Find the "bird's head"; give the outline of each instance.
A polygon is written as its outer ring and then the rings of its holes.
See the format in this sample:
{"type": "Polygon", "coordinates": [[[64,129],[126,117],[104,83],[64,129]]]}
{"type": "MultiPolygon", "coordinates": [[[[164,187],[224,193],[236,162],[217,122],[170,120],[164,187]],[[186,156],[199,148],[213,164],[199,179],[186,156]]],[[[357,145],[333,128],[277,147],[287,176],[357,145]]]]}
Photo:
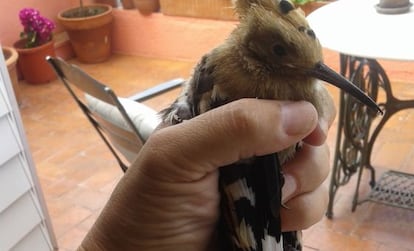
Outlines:
{"type": "Polygon", "coordinates": [[[322,52],[320,44],[313,31],[309,26],[301,10],[295,8],[293,4],[286,0],[238,0],[236,3],[236,9],[240,18],[240,23],[237,30],[235,31],[240,40],[245,55],[253,60],[261,62],[269,68],[279,72],[288,71],[293,67],[296,74],[299,70],[312,68],[318,62],[322,61],[322,52]]]}
{"type": "Polygon", "coordinates": [[[234,31],[233,35],[238,42],[244,57],[251,62],[255,62],[268,71],[276,73],[281,76],[286,77],[308,77],[317,78],[328,82],[338,87],[347,93],[353,96],[363,103],[381,112],[375,102],[354,85],[339,74],[332,70],[323,63],[322,48],[314,32],[309,25],[302,10],[298,9],[288,0],[237,0],[235,3],[235,9],[238,14],[240,21],[238,28],[234,31]]]}

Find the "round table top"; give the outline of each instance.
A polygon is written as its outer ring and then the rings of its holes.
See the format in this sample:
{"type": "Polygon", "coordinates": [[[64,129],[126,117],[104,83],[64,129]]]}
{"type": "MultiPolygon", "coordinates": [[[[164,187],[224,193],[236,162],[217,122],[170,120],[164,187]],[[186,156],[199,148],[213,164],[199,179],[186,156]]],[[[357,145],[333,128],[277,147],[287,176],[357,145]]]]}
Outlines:
{"type": "Polygon", "coordinates": [[[344,54],[368,58],[398,60],[414,61],[414,5],[410,8],[409,12],[402,14],[381,14],[376,11],[376,6],[380,0],[337,0],[318,9],[310,14],[307,18],[310,25],[319,39],[323,47],[337,51],[344,54]]]}

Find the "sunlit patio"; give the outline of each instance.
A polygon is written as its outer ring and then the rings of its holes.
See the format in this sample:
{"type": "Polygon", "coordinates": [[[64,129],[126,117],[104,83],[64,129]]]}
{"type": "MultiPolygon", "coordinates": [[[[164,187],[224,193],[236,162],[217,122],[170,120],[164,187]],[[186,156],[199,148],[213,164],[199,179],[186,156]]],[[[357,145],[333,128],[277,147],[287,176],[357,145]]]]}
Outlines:
{"type": "MultiPolygon", "coordinates": [[[[47,84],[34,86],[21,81],[22,103],[20,109],[26,131],[59,245],[61,250],[74,250],[95,220],[122,173],[114,158],[71,98],[62,84],[57,80],[47,84]]],[[[334,218],[330,220],[325,218],[319,223],[304,232],[305,250],[412,250],[414,231],[411,225],[414,219],[413,211],[380,205],[368,202],[358,206],[356,212],[351,213],[351,202],[355,187],[355,177],[349,184],[339,190],[334,207],[334,218]]],[[[79,63],[75,58],[69,61],[80,66],[90,74],[113,88],[119,96],[128,96],[161,82],[178,77],[187,78],[195,62],[176,61],[115,54],[105,63],[91,65],[79,63]]],[[[413,134],[414,110],[408,110],[398,114],[390,121],[375,147],[373,159],[373,163],[380,171],[390,168],[407,172],[414,172],[412,164],[414,159],[413,134]]],[[[403,83],[408,77],[390,62],[386,62],[398,81],[395,86],[398,93],[400,89],[406,95],[414,92],[414,84],[403,83]]],[[[149,107],[159,110],[168,105],[176,96],[177,90],[145,102],[149,107]]],[[[336,122],[330,130],[328,142],[332,150],[335,144],[336,122]]],[[[327,51],[327,60],[335,67],[337,57],[335,53],[327,51]]],[[[337,102],[338,90],[328,87],[337,102]]],[[[368,190],[367,178],[362,190],[365,194],[368,190]]]]}

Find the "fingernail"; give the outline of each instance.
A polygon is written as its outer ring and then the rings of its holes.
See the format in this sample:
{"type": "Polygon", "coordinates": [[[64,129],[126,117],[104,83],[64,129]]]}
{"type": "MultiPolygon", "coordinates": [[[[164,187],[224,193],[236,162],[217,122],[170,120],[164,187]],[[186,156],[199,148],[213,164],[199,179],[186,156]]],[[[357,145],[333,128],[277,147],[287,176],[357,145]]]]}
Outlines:
{"type": "Polygon", "coordinates": [[[284,201],[291,196],[296,192],[297,186],[296,181],[293,176],[287,175],[285,173],[284,178],[284,184],[282,190],[282,202],[286,202],[284,201]]]}
{"type": "Polygon", "coordinates": [[[316,125],[317,116],[316,115],[316,110],[310,103],[300,102],[290,102],[292,103],[287,103],[282,107],[283,125],[285,132],[289,135],[300,135],[308,133],[313,130],[316,125]]]}

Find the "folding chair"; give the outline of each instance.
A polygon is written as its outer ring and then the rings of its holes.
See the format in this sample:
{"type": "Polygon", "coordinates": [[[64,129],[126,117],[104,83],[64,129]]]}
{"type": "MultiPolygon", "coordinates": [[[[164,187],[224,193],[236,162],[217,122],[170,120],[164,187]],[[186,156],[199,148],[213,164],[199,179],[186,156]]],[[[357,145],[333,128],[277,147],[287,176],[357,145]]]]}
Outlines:
{"type": "Polygon", "coordinates": [[[152,97],[181,86],[184,80],[180,78],[169,81],[148,89],[129,98],[121,98],[117,96],[111,88],[93,78],[75,65],[66,63],[65,61],[59,58],[47,57],[48,61],[69,92],[117,160],[122,170],[125,172],[134,159],[149,136],[160,122],[160,118],[157,116],[156,112],[147,106],[139,103],[152,97]]]}

